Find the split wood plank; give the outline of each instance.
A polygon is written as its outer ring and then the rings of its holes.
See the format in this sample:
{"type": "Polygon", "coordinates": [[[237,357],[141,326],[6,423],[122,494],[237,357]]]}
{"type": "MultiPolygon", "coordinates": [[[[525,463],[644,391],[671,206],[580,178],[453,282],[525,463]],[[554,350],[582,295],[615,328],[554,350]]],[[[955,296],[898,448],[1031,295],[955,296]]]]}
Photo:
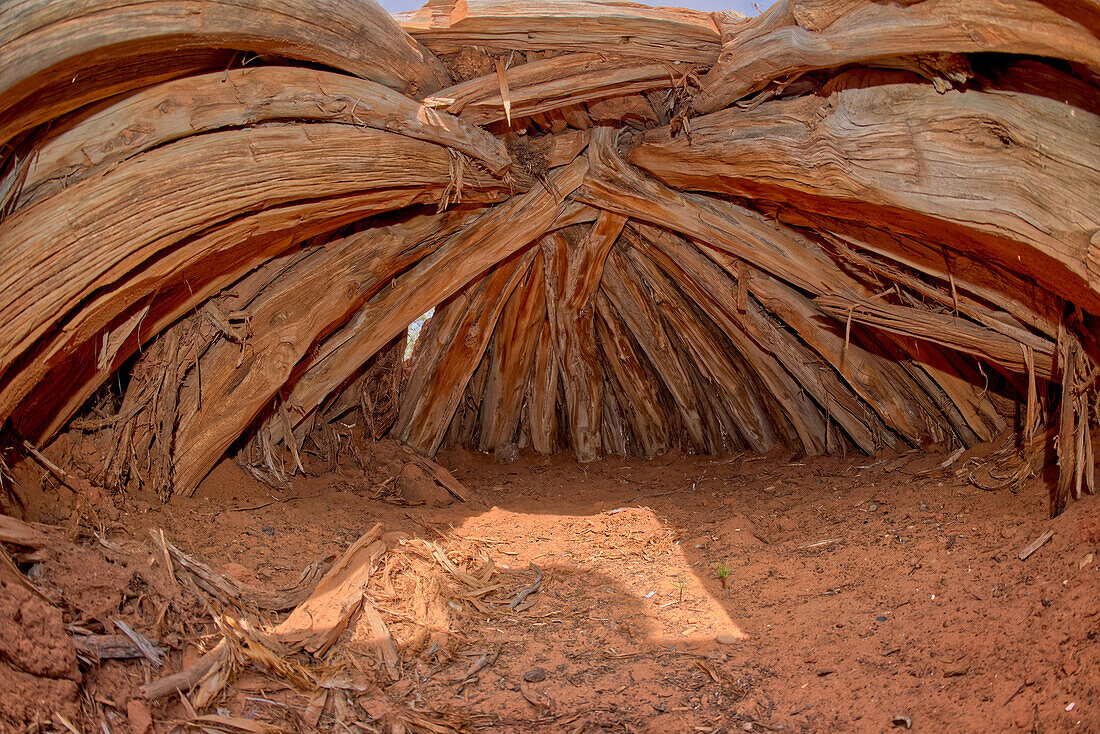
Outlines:
{"type": "Polygon", "coordinates": [[[437,452],[465,389],[481,361],[505,303],[518,284],[530,270],[534,255],[533,249],[515,254],[494,266],[487,274],[438,308],[437,313],[443,316],[440,323],[453,322],[453,329],[433,329],[426,342],[422,345],[402,399],[401,410],[391,434],[419,453],[432,457],[437,452]],[[458,318],[449,317],[451,312],[458,312],[458,318]]]}
{"type": "Polygon", "coordinates": [[[604,261],[626,223],[626,216],[602,211],[594,225],[582,236],[571,237],[561,233],[554,233],[543,240],[546,286],[547,317],[555,343],[566,400],[565,404],[574,453],[579,462],[590,462],[600,457],[601,449],[600,416],[603,410],[603,372],[596,343],[593,298],[599,286],[604,261]]]}
{"type": "Polygon", "coordinates": [[[546,289],[543,274],[543,254],[540,248],[524,282],[519,284],[504,307],[494,333],[488,374],[480,412],[479,448],[484,451],[494,451],[499,447],[514,440],[520,423],[525,395],[539,338],[546,320],[546,289]]]}
{"type": "MultiPolygon", "coordinates": [[[[609,57],[605,54],[585,53],[571,53],[515,66],[504,72],[504,78],[508,89],[511,119],[525,117],[611,96],[618,96],[674,85],[696,67],[688,65],[678,68],[666,63],[639,64],[638,59],[609,57]]],[[[499,75],[494,73],[466,81],[440,91],[424,99],[423,105],[445,110],[468,122],[481,125],[506,119],[499,75]]]]}
{"type": "Polygon", "coordinates": [[[318,583],[313,592],[307,599],[293,609],[288,617],[273,628],[272,632],[280,641],[294,649],[304,649],[315,654],[321,654],[333,644],[358,609],[371,577],[386,549],[385,543],[380,541],[382,524],[376,524],[352,544],[318,583]]]}
{"type": "Polygon", "coordinates": [[[402,28],[437,54],[456,53],[471,45],[492,49],[527,51],[558,50],[621,54],[652,60],[713,64],[720,52],[720,33],[710,13],[684,9],[651,7],[621,0],[561,0],[551,4],[530,0],[432,0],[417,10],[395,15],[402,28]]]}
{"type": "Polygon", "coordinates": [[[559,361],[555,353],[554,340],[548,323],[546,321],[539,333],[528,393],[528,416],[530,435],[532,448],[541,455],[550,455],[558,449],[558,417],[557,408],[560,382],[559,361]]]}
{"type": "MultiPolygon", "coordinates": [[[[1028,369],[1020,342],[984,326],[948,313],[864,299],[851,299],[834,296],[821,296],[814,300],[827,313],[890,332],[915,337],[984,359],[1011,372],[1027,373],[1028,369]]],[[[1036,374],[1044,380],[1055,379],[1054,343],[1038,341],[1032,344],[1036,374]]]]}

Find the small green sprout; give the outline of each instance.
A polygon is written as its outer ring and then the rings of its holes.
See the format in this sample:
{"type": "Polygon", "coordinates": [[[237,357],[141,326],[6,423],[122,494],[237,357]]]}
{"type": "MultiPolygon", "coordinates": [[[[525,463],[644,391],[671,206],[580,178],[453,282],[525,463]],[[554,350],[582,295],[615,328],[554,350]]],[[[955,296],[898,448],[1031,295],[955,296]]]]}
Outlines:
{"type": "Polygon", "coordinates": [[[720,580],[723,589],[727,588],[727,580],[732,570],[723,563],[720,563],[716,568],[716,572],[720,580]]]}
{"type": "Polygon", "coordinates": [[[680,574],[677,574],[674,584],[679,590],[679,602],[682,602],[683,598],[683,591],[686,586],[686,582],[680,574]]]}

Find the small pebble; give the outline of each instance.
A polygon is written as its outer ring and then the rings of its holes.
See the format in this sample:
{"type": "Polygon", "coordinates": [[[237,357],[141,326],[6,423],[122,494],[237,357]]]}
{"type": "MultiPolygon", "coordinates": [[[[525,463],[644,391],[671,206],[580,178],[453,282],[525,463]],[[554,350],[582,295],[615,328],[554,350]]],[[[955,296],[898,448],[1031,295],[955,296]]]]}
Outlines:
{"type": "Polygon", "coordinates": [[[716,641],[721,644],[735,644],[738,642],[738,638],[734,635],[729,633],[721,633],[716,636],[716,641]]]}
{"type": "Polygon", "coordinates": [[[272,526],[265,526],[261,529],[263,533],[269,536],[275,536],[275,531],[272,526]]]}
{"type": "Polygon", "coordinates": [[[888,618],[884,616],[881,615],[876,617],[876,621],[881,622],[886,622],[888,618]]]}
{"type": "Polygon", "coordinates": [[[604,586],[600,588],[600,592],[603,593],[614,593],[614,591],[613,587],[609,586],[604,586]]]}
{"type": "Polygon", "coordinates": [[[523,677],[526,682],[532,683],[544,681],[547,677],[547,673],[544,669],[536,667],[526,672],[523,677]]]}

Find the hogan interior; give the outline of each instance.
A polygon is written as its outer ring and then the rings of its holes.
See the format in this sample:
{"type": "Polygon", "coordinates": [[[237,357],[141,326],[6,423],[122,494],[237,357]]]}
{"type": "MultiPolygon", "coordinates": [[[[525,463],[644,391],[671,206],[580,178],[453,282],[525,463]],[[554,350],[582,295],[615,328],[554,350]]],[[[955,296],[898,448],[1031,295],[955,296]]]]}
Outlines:
{"type": "Polygon", "coordinates": [[[663,732],[1100,731],[1100,509],[1094,499],[1100,393],[1100,4],[1092,0],[781,0],[755,17],[600,0],[431,0],[417,11],[391,15],[371,0],[25,0],[0,7],[0,731],[20,732],[663,732]]]}

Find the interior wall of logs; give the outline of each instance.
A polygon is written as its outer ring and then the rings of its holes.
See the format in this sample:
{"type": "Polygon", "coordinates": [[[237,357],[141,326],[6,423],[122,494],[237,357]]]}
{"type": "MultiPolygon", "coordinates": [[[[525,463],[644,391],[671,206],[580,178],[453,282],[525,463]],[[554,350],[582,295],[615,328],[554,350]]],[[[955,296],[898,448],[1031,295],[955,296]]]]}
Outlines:
{"type": "Polygon", "coordinates": [[[442,447],[572,453],[583,463],[611,454],[653,457],[671,450],[873,454],[881,448],[964,448],[1008,434],[1021,453],[1051,437],[1059,474],[1053,509],[1093,487],[1100,350],[1100,4],[1094,0],[782,0],[755,18],[610,1],[433,0],[416,12],[391,16],[370,0],[23,0],[0,7],[0,411],[7,440],[42,445],[68,430],[111,446],[94,481],[117,491],[138,482],[167,497],[191,492],[227,451],[267,482],[282,482],[302,468],[302,453],[338,453],[353,423],[375,438],[389,435],[430,456],[442,447]],[[405,330],[434,307],[414,346],[405,330]]]}

